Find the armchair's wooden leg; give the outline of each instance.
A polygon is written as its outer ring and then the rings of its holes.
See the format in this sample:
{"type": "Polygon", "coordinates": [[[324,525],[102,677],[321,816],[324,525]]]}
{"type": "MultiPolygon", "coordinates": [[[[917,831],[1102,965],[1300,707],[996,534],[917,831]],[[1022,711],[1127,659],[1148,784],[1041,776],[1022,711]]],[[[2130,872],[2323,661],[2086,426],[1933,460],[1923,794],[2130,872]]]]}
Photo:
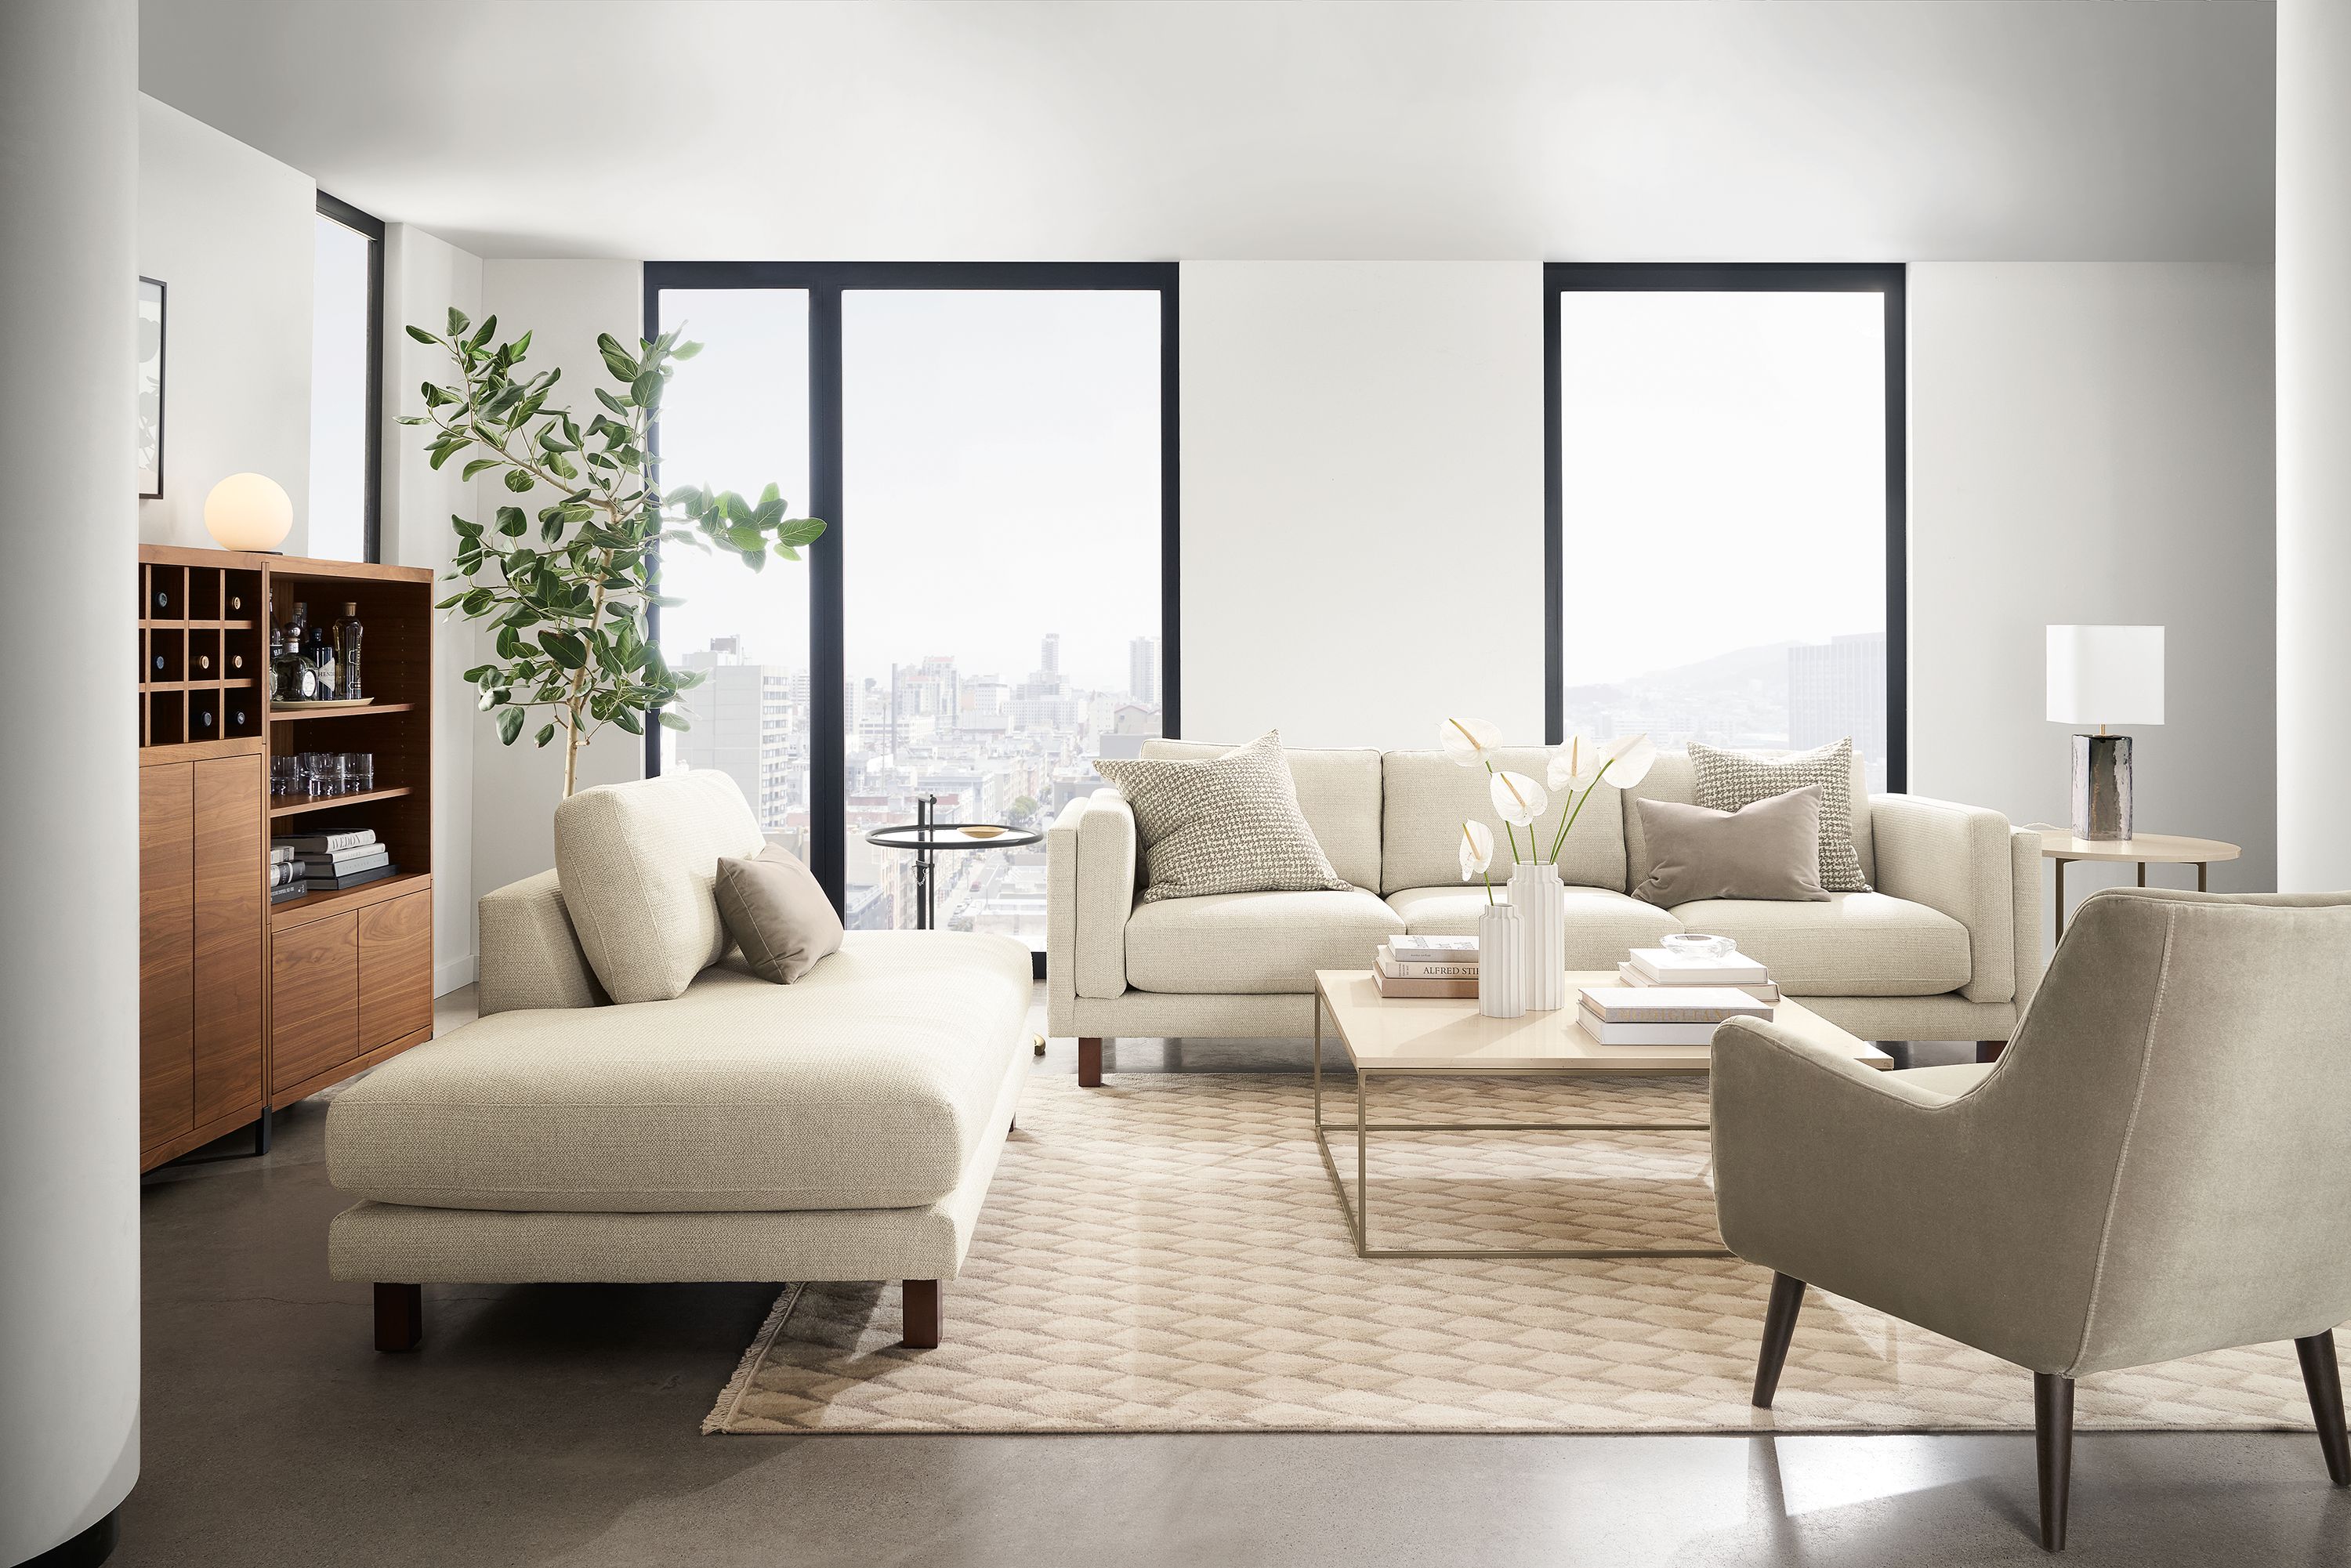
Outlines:
{"type": "Polygon", "coordinates": [[[1976,1044],[1975,1061],[1980,1064],[1994,1063],[1999,1060],[2007,1042],[2003,1040],[1978,1040],[1976,1044]]]}
{"type": "Polygon", "coordinates": [[[2074,1381],[2064,1375],[2034,1373],[2037,1463],[2042,1545],[2050,1552],[2063,1551],[2065,1542],[2073,1427],[2074,1381]]]}
{"type": "Polygon", "coordinates": [[[903,1282],[902,1292],[903,1347],[912,1349],[934,1349],[939,1345],[942,1322],[941,1282],[936,1280],[909,1280],[903,1282]]]}
{"type": "Polygon", "coordinates": [[[1102,1039],[1099,1037],[1081,1037],[1078,1041],[1078,1082],[1081,1087],[1098,1087],[1102,1084],[1102,1039]]]}
{"type": "Polygon", "coordinates": [[[2346,1435],[2346,1416],[2338,1363],[2332,1331],[2295,1340],[2295,1346],[2330,1479],[2337,1487],[2351,1486],[2351,1435],[2346,1435]]]}
{"type": "Polygon", "coordinates": [[[375,1348],[382,1353],[402,1353],[417,1350],[423,1338],[421,1284],[374,1283],[373,1297],[375,1348]]]}
{"type": "Polygon", "coordinates": [[[1751,1402],[1756,1408],[1771,1408],[1806,1291],[1805,1281],[1775,1272],[1758,1359],[1751,1402]]]}

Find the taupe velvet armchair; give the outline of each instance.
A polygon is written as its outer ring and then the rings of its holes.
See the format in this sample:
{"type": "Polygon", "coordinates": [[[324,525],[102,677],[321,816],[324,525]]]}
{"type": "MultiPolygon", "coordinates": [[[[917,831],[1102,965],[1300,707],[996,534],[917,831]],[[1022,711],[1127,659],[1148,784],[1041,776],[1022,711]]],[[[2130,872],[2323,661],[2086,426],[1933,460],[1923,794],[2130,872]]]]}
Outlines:
{"type": "Polygon", "coordinates": [[[2351,1314],[2351,894],[2236,896],[2115,889],[2087,899],[2066,930],[2037,996],[1997,1063],[1881,1073],[1822,1051],[1761,1021],[1727,1024],[1713,1043],[1713,1143],[1721,1236],[1737,1255],[1775,1271],[1752,1401],[1769,1408],[1808,1282],[2030,1368],[2034,1375],[2043,1545],[2064,1544],[2074,1378],[2241,1345],[2294,1340],[2330,1478],[2351,1486],[2351,1461],[2332,1331],[2351,1314]]]}

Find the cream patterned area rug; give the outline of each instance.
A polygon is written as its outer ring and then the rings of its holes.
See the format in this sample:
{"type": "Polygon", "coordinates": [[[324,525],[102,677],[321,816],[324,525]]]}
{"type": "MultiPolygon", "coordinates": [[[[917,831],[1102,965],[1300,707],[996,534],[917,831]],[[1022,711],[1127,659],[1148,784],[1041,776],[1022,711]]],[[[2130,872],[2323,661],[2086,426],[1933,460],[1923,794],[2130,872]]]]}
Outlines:
{"type": "MultiPolygon", "coordinates": [[[[1770,1276],[1736,1260],[1415,1260],[1357,1259],[1311,1132],[1310,1084],[1296,1075],[1124,1075],[1087,1092],[1058,1074],[1029,1084],[961,1278],[944,1287],[944,1341],[931,1352],[900,1350],[896,1285],[817,1284],[787,1289],[703,1427],[712,1433],[1253,1431],[1679,1432],[2031,1429],[2031,1377],[1992,1358],[1817,1291],[1809,1295],[1772,1412],[1753,1411],[1748,1397],[1770,1276]]],[[[1375,1134],[1372,1221],[1374,1246],[1716,1245],[1705,1134],[1375,1134]]],[[[2305,1428],[2311,1420],[2292,1347],[2280,1343],[2082,1380],[2076,1419],[2082,1428],[2305,1428]]],[[[1704,1120],[1703,1081],[1632,1078],[1562,1087],[1508,1080],[1376,1085],[1373,1120],[1704,1120]]],[[[1352,1115],[1352,1083],[1325,1100],[1330,1120],[1352,1115]]]]}

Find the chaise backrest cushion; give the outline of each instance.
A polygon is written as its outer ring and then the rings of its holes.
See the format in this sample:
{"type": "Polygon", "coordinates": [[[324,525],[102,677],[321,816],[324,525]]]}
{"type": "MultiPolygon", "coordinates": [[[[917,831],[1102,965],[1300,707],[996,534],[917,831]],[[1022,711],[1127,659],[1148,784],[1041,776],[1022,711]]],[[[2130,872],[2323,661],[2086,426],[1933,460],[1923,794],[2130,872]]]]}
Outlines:
{"type": "MultiPolygon", "coordinates": [[[[1624,831],[1630,887],[1644,883],[1654,871],[1654,860],[1647,849],[1633,801],[1639,799],[1696,804],[1696,771],[1685,748],[1661,749],[1647,775],[1623,797],[1624,831]]],[[[1850,789],[1852,841],[1865,881],[1876,886],[1876,875],[1865,763],[1856,747],[1853,762],[1850,789]]],[[[1771,758],[1793,754],[1788,752],[1764,750],[1755,754],[1771,758]]]]}
{"type": "MultiPolygon", "coordinates": [[[[1365,890],[1378,888],[1382,858],[1380,835],[1381,753],[1373,749],[1303,749],[1284,747],[1283,756],[1290,768],[1300,809],[1336,875],[1365,890]]],[[[1141,755],[1151,760],[1196,760],[1223,757],[1234,746],[1154,737],[1144,743],[1141,755]]]]}
{"type": "Polygon", "coordinates": [[[698,769],[635,782],[585,789],[559,804],[554,818],[555,850],[561,895],[588,961],[614,1003],[672,999],[683,994],[697,974],[724,956],[730,944],[713,891],[719,859],[754,857],[764,848],[764,835],[733,778],[720,769],[698,769]]]}
{"type": "MultiPolygon", "coordinates": [[[[1441,751],[1385,753],[1383,758],[1384,789],[1381,892],[1458,883],[1460,823],[1467,819],[1482,821],[1493,830],[1496,845],[1493,876],[1498,884],[1510,873],[1502,821],[1492,809],[1489,774],[1481,768],[1463,768],[1441,751]]],[[[1625,890],[1625,810],[1618,789],[1603,784],[1562,847],[1558,862],[1562,880],[1572,884],[1625,890]]],[[[1494,768],[1522,773],[1544,783],[1553,751],[1546,747],[1501,748],[1491,755],[1494,768]]],[[[1536,838],[1546,853],[1563,816],[1564,800],[1555,794],[1555,802],[1536,825],[1536,838]]],[[[1527,832],[1516,831],[1521,856],[1526,852],[1527,832]]]]}

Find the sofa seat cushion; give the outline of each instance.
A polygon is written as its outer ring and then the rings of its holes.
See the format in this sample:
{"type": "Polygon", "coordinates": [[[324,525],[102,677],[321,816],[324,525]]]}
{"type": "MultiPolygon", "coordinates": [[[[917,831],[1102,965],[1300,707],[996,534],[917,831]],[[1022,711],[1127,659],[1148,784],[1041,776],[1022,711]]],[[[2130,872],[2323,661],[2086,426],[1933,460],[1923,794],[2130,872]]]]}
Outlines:
{"type": "Polygon", "coordinates": [[[1966,985],[1972,972],[1968,931],[1959,922],[1925,905],[1881,894],[1835,893],[1824,904],[1714,899],[1684,903],[1671,912],[1687,930],[1732,936],[1740,951],[1765,963],[1784,992],[1798,996],[1934,996],[1966,985]]]}
{"type": "Polygon", "coordinates": [[[1311,990],[1316,969],[1369,969],[1383,938],[1405,931],[1405,921],[1376,895],[1356,887],[1343,892],[1290,892],[1219,894],[1138,904],[1126,925],[1126,967],[1130,986],[1144,991],[1202,994],[1305,994],[1311,990]]]}
{"type": "MultiPolygon", "coordinates": [[[[1684,928],[1672,914],[1609,889],[1571,885],[1564,888],[1566,967],[1572,970],[1609,970],[1626,958],[1634,947],[1656,946],[1659,937],[1684,928]]],[[[1390,894],[1387,901],[1416,935],[1476,935],[1479,915],[1488,902],[1483,884],[1405,888],[1390,894]]]]}
{"type": "Polygon", "coordinates": [[[788,988],[757,978],[737,957],[703,972],[680,998],[590,1009],[525,1009],[488,1016],[389,1061],[335,1097],[327,1129],[330,1180],[358,1197],[418,1207],[535,1212],[717,1212],[925,1207],[953,1191],[989,1124],[1007,1076],[1027,1048],[1032,966],[1026,947],[1002,937],[971,933],[856,933],[788,988]]]}

